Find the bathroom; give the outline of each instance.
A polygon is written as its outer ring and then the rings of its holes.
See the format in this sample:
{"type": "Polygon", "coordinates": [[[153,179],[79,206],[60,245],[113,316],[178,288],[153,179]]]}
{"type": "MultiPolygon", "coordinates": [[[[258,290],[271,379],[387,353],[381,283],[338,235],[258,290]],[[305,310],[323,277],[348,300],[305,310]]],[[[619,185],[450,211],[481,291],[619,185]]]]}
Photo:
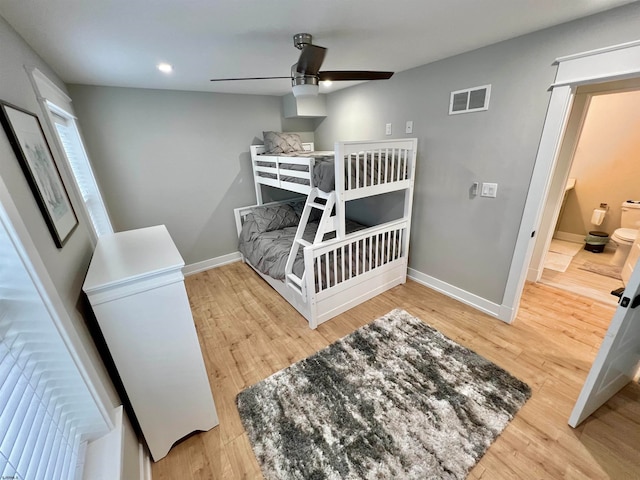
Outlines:
{"type": "MultiPolygon", "coordinates": [[[[620,228],[624,202],[630,200],[640,202],[640,90],[635,90],[589,96],[589,104],[572,160],[568,181],[550,248],[545,257],[544,268],[539,282],[572,291],[596,300],[615,305],[617,300],[610,292],[623,286],[622,273],[627,251],[631,249],[633,235],[640,225],[631,230],[618,231],[614,239],[622,235],[625,239],[616,256],[616,242],[610,237],[620,228]],[[601,253],[595,253],[603,248],[597,245],[602,238],[602,234],[589,235],[589,232],[605,232],[609,239],[601,253]],[[585,237],[590,242],[585,251],[585,237]]],[[[625,208],[625,219],[640,218],[640,208],[628,204],[625,208]]]]}

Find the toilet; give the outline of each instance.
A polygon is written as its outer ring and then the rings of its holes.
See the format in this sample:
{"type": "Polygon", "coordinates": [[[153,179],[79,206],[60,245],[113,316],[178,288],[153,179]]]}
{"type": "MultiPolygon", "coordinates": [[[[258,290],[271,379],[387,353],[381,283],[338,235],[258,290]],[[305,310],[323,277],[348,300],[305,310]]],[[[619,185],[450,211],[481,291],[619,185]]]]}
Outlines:
{"type": "Polygon", "coordinates": [[[633,201],[629,200],[622,203],[621,224],[621,228],[616,229],[611,238],[611,239],[617,246],[614,256],[611,261],[612,265],[623,266],[633,243],[640,229],[640,201],[633,201]]]}

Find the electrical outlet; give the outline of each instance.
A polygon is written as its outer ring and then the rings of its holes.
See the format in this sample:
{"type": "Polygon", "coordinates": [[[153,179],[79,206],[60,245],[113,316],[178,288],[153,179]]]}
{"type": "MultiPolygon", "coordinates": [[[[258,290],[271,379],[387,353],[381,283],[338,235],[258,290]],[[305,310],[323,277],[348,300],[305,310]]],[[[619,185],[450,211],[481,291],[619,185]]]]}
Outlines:
{"type": "Polygon", "coordinates": [[[494,198],[497,196],[497,192],[498,184],[496,183],[482,183],[481,196],[484,197],[490,197],[494,198]]]}
{"type": "Polygon", "coordinates": [[[406,124],[405,133],[410,134],[413,132],[413,121],[407,121],[406,124]]]}
{"type": "Polygon", "coordinates": [[[392,133],[392,125],[391,123],[387,123],[385,127],[385,134],[387,135],[391,135],[392,133]]]}

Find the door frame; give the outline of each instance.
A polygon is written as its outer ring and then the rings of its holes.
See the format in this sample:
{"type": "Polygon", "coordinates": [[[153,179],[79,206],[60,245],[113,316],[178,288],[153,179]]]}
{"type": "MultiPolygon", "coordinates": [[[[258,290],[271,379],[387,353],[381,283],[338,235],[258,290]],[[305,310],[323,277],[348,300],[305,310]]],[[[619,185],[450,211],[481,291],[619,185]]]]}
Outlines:
{"type": "Polygon", "coordinates": [[[577,88],[572,107],[568,115],[567,127],[561,144],[556,165],[551,175],[549,191],[542,215],[527,275],[527,281],[536,282],[540,281],[543,273],[545,257],[550,247],[562,209],[565,193],[565,186],[568,181],[573,162],[581,137],[584,124],[588,114],[592,99],[597,96],[603,96],[620,93],[640,91],[640,77],[625,80],[601,83],[590,85],[581,86],[577,88]]]}
{"type": "Polygon", "coordinates": [[[532,257],[538,231],[542,225],[543,214],[550,194],[555,171],[569,122],[569,118],[576,98],[576,91],[580,86],[640,78],[640,40],[622,44],[559,58],[555,62],[558,66],[555,82],[550,86],[552,93],[527,196],[502,303],[500,318],[509,323],[513,321],[517,313],[532,257]]]}

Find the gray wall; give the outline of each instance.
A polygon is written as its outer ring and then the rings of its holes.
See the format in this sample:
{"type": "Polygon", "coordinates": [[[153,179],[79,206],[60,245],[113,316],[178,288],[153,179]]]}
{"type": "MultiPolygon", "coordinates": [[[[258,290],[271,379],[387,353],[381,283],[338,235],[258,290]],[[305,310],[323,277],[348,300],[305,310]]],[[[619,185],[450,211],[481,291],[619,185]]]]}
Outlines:
{"type": "Polygon", "coordinates": [[[640,5],[634,4],[601,14],[514,39],[397,74],[387,82],[371,82],[336,92],[328,96],[328,115],[315,130],[318,148],[329,149],[336,140],[384,138],[385,123],[393,123],[394,137],[414,136],[418,138],[418,159],[409,267],[493,302],[501,304],[550,95],[547,89],[553,81],[556,70],[552,63],[557,57],[639,39],[640,5]],[[448,104],[450,91],[492,83],[489,111],[448,116],[448,104]],[[469,190],[473,181],[499,183],[497,198],[470,198],[469,190]],[[404,135],[404,125],[407,120],[414,121],[414,134],[404,135]]]}
{"type": "MultiPolygon", "coordinates": [[[[62,249],[56,248],[32,193],[5,134],[1,128],[0,139],[0,174],[34,243],[77,334],[80,342],[76,347],[86,352],[80,355],[87,369],[96,371],[94,375],[103,386],[113,406],[121,404],[89,332],[82,313],[87,308],[81,288],[93,251],[88,226],[81,221],[62,249]]],[[[40,108],[25,69],[25,65],[37,67],[64,91],[65,86],[45,62],[41,60],[19,35],[0,16],[0,99],[41,116],[40,108]]],[[[132,479],[137,477],[138,446],[130,428],[126,432],[129,443],[124,447],[125,476],[132,479]]],[[[61,172],[74,208],[78,213],[81,203],[70,188],[71,180],[61,172]]],[[[40,119],[56,159],[60,166],[59,152],[55,150],[52,134],[40,119]]]]}
{"type": "MultiPolygon", "coordinates": [[[[114,406],[120,403],[102,363],[80,312],[83,294],[81,289],[93,250],[87,225],[80,223],[61,250],[56,248],[32,192],[20,167],[3,129],[0,130],[0,174],[10,194],[31,237],[81,340],[84,349],[112,400],[114,406]]],[[[33,89],[24,66],[28,65],[37,67],[64,90],[64,85],[50,68],[0,16],[0,99],[41,116],[41,112],[33,89]]],[[[81,204],[69,187],[72,181],[61,172],[77,214],[81,204]]],[[[41,120],[55,157],[59,155],[52,140],[52,134],[46,128],[41,120]]]]}
{"type": "Polygon", "coordinates": [[[272,96],[239,95],[70,85],[69,89],[85,142],[115,229],[119,231],[160,224],[166,225],[186,263],[191,264],[237,251],[237,237],[233,214],[234,208],[255,203],[255,192],[252,180],[249,145],[262,142],[262,130],[311,130],[312,124],[307,120],[283,120],[281,98],[272,96]]]}

